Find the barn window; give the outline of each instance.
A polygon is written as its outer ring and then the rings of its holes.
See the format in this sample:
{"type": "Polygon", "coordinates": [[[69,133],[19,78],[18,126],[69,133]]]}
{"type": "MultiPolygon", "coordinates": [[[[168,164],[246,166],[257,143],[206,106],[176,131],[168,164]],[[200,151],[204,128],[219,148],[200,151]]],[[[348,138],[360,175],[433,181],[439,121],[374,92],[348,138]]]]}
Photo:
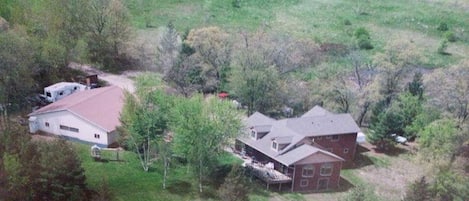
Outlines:
{"type": "Polygon", "coordinates": [[[45,122],[45,126],[48,127],[51,125],[47,122],[45,122]]]}
{"type": "Polygon", "coordinates": [[[302,176],[305,177],[313,177],[314,173],[314,166],[312,165],[307,165],[303,167],[302,172],[302,176]]]}
{"type": "Polygon", "coordinates": [[[100,139],[100,135],[98,134],[94,134],[94,136],[96,139],[100,139]]]}
{"type": "Polygon", "coordinates": [[[63,125],[61,125],[59,126],[61,130],[64,130],[78,133],[79,131],[79,129],[78,128],[70,127],[63,125]]]}
{"type": "Polygon", "coordinates": [[[328,176],[332,175],[332,171],[333,165],[331,163],[328,163],[324,164],[321,166],[320,175],[323,176],[328,176]]]}

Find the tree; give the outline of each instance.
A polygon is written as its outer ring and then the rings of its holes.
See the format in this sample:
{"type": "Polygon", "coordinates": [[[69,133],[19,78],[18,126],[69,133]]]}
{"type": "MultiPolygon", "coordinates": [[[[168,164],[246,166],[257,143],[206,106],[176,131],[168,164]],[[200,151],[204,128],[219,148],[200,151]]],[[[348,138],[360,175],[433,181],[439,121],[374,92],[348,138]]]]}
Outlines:
{"type": "Polygon", "coordinates": [[[452,162],[456,155],[459,148],[468,138],[457,127],[456,121],[449,119],[441,119],[433,122],[424,128],[420,135],[420,137],[418,141],[420,145],[421,151],[420,153],[427,159],[437,162],[452,162]]]}
{"type": "Polygon", "coordinates": [[[244,201],[248,200],[248,198],[249,188],[248,188],[244,173],[243,168],[238,165],[233,165],[230,172],[229,173],[225,179],[223,183],[219,188],[217,192],[219,197],[224,199],[222,200],[226,201],[244,201]]]}
{"type": "Polygon", "coordinates": [[[87,200],[87,190],[85,173],[78,156],[69,143],[64,140],[55,140],[57,141],[45,142],[40,143],[38,147],[37,153],[41,153],[41,157],[39,163],[40,169],[33,169],[39,172],[39,178],[35,178],[30,185],[34,186],[35,188],[33,195],[33,200],[87,200]]]}
{"type": "Polygon", "coordinates": [[[469,59],[456,65],[443,69],[438,69],[425,77],[424,81],[428,95],[428,100],[430,104],[436,108],[440,108],[445,114],[457,119],[459,124],[464,124],[469,116],[469,79],[467,79],[469,70],[469,59]]]}
{"type": "Polygon", "coordinates": [[[136,83],[136,97],[129,93],[126,93],[125,103],[121,117],[121,121],[124,129],[128,135],[128,143],[134,148],[135,148],[140,160],[144,172],[149,170],[151,157],[151,145],[155,143],[158,138],[162,138],[168,127],[168,115],[171,102],[170,97],[165,94],[161,79],[159,76],[152,74],[138,77],[136,83]]]}
{"type": "Polygon", "coordinates": [[[414,44],[406,41],[393,41],[385,46],[385,52],[377,54],[374,59],[378,66],[378,70],[379,72],[375,80],[380,94],[386,102],[387,105],[390,105],[392,100],[397,97],[398,93],[401,92],[402,88],[401,83],[403,79],[407,74],[409,70],[409,66],[415,62],[420,57],[416,53],[416,48],[414,44]]]}
{"type": "Polygon", "coordinates": [[[205,101],[199,94],[188,99],[179,99],[176,103],[171,113],[172,115],[170,125],[171,130],[174,132],[174,152],[179,155],[185,157],[193,171],[194,175],[197,175],[198,179],[199,192],[203,192],[202,182],[208,174],[213,168],[218,155],[223,152],[223,148],[230,140],[238,135],[241,131],[241,125],[240,114],[232,107],[231,102],[221,100],[214,98],[205,101]]]}
{"type": "MultiPolygon", "coordinates": [[[[175,87],[180,93],[187,97],[188,97],[193,93],[197,91],[201,91],[206,82],[206,77],[203,73],[203,69],[199,64],[198,58],[196,56],[192,56],[192,52],[184,52],[184,47],[178,59],[173,67],[169,69],[169,70],[165,75],[164,79],[171,85],[175,87]]],[[[189,50],[191,49],[189,46],[189,50]]]]}
{"type": "Polygon", "coordinates": [[[168,177],[169,167],[170,169],[171,160],[173,152],[172,147],[172,137],[173,139],[172,133],[168,133],[168,131],[163,138],[158,141],[159,151],[159,156],[162,157],[163,165],[163,172],[164,170],[163,177],[163,189],[166,189],[166,182],[168,177]]]}
{"type": "Polygon", "coordinates": [[[403,201],[426,201],[431,200],[430,184],[427,182],[425,176],[424,176],[417,180],[410,185],[407,190],[404,198],[403,201]]]}
{"type": "Polygon", "coordinates": [[[279,72],[275,66],[270,66],[263,60],[261,55],[258,55],[259,52],[253,52],[248,49],[246,49],[237,61],[236,66],[234,66],[229,86],[234,96],[238,98],[238,101],[247,106],[248,111],[248,115],[250,115],[256,111],[267,114],[273,111],[278,111],[281,105],[281,96],[279,95],[282,91],[281,86],[282,86],[279,72]]]}
{"type": "Polygon", "coordinates": [[[231,61],[231,57],[232,45],[229,39],[229,35],[218,27],[208,27],[204,28],[196,29],[190,31],[185,41],[189,46],[195,50],[195,56],[200,57],[201,64],[198,64],[203,67],[203,74],[206,75],[207,85],[206,87],[211,88],[218,89],[221,83],[226,82],[226,78],[223,73],[229,66],[231,61]]]}
{"type": "Polygon", "coordinates": [[[181,51],[181,39],[174,26],[170,21],[165,28],[160,38],[159,44],[157,47],[157,65],[161,70],[163,74],[167,74],[170,69],[174,66],[177,60],[179,52],[181,51]]]}
{"type": "Polygon", "coordinates": [[[27,104],[25,98],[32,92],[34,81],[32,78],[33,65],[33,53],[31,49],[34,49],[22,33],[17,33],[9,32],[7,33],[0,33],[0,111],[5,112],[9,109],[16,110],[27,104]]]}
{"type": "MultiPolygon", "coordinates": [[[[367,140],[372,144],[376,145],[378,149],[383,150],[387,150],[396,143],[392,134],[402,134],[402,127],[403,117],[391,109],[385,109],[380,113],[374,118],[373,117],[370,126],[370,132],[367,136],[367,140]]],[[[376,110],[372,112],[376,113],[376,110]]]]}
{"type": "Polygon", "coordinates": [[[469,182],[467,178],[451,170],[448,166],[443,166],[445,167],[440,167],[438,171],[434,180],[430,186],[430,189],[432,193],[434,200],[441,201],[463,200],[467,200],[469,197],[469,182]]]}
{"type": "Polygon", "coordinates": [[[88,42],[89,57],[91,61],[97,62],[107,67],[113,67],[113,65],[119,64],[119,60],[124,55],[121,55],[123,49],[131,34],[130,23],[130,19],[127,8],[125,6],[120,0],[97,0],[95,1],[91,1],[90,6],[90,22],[88,28],[90,35],[87,42],[88,42]]]}

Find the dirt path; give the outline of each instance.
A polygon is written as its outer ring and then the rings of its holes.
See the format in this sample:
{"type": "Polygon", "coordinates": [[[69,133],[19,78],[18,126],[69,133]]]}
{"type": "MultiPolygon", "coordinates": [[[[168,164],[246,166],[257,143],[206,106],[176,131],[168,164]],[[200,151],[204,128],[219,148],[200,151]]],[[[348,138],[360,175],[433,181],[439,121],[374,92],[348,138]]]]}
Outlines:
{"type": "Polygon", "coordinates": [[[102,71],[95,69],[88,65],[80,64],[72,62],[69,65],[70,68],[82,71],[89,74],[97,74],[99,79],[106,81],[108,84],[120,87],[120,88],[125,89],[132,93],[136,91],[135,90],[134,81],[131,79],[141,73],[142,72],[134,71],[126,71],[119,75],[102,72],[102,71]]]}

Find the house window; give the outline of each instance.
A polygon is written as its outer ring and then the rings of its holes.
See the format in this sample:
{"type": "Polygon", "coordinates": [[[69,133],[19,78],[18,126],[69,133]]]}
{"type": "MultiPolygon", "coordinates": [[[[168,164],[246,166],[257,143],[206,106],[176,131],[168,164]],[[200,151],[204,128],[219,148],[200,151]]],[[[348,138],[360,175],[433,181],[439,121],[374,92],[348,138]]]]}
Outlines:
{"type": "Polygon", "coordinates": [[[276,142],[274,141],[272,141],[272,148],[275,150],[277,150],[277,146],[278,146],[276,142]]]}
{"type": "Polygon", "coordinates": [[[338,141],[339,139],[339,135],[333,135],[332,137],[332,141],[338,141]]]}
{"type": "Polygon", "coordinates": [[[256,139],[257,139],[256,136],[256,131],[255,130],[251,130],[251,138],[256,139]]]}
{"type": "Polygon", "coordinates": [[[94,134],[94,136],[96,139],[100,139],[100,135],[98,134],[94,134]]]}
{"type": "Polygon", "coordinates": [[[343,153],[346,154],[350,151],[349,150],[348,148],[344,148],[343,153]]]}
{"type": "Polygon", "coordinates": [[[314,166],[312,165],[307,165],[303,167],[302,172],[302,176],[305,177],[313,177],[314,173],[314,166]]]}
{"type": "Polygon", "coordinates": [[[50,124],[47,122],[45,122],[45,126],[48,127],[50,127],[50,124]]]}
{"type": "Polygon", "coordinates": [[[331,137],[333,136],[327,136],[324,138],[329,139],[333,138],[331,137]]]}
{"type": "Polygon", "coordinates": [[[307,179],[301,179],[300,181],[300,185],[301,187],[305,187],[309,186],[309,180],[307,179]]]}
{"type": "Polygon", "coordinates": [[[328,163],[324,164],[321,166],[320,175],[323,176],[328,176],[332,175],[332,171],[333,165],[331,163],[328,163]]]}
{"type": "Polygon", "coordinates": [[[323,179],[319,179],[318,182],[317,189],[320,190],[324,190],[328,189],[328,187],[329,179],[325,178],[321,178],[323,179]]]}
{"type": "Polygon", "coordinates": [[[60,125],[60,129],[63,130],[74,132],[78,133],[79,131],[79,129],[77,128],[69,127],[64,125],[60,125]]]}

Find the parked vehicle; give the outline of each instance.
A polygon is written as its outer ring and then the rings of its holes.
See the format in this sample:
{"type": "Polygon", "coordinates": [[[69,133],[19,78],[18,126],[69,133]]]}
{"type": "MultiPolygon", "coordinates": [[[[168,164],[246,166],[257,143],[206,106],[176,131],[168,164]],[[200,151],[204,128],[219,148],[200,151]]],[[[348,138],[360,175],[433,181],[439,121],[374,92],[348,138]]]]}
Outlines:
{"type": "Polygon", "coordinates": [[[405,144],[407,142],[407,138],[406,138],[402,136],[400,136],[396,134],[391,134],[391,137],[393,137],[395,141],[396,142],[401,144],[405,144]]]}
{"type": "Polygon", "coordinates": [[[43,96],[47,101],[51,102],[55,102],[75,92],[80,91],[86,90],[87,88],[85,85],[77,83],[67,82],[60,82],[53,85],[44,88],[44,92],[43,96]]]}

